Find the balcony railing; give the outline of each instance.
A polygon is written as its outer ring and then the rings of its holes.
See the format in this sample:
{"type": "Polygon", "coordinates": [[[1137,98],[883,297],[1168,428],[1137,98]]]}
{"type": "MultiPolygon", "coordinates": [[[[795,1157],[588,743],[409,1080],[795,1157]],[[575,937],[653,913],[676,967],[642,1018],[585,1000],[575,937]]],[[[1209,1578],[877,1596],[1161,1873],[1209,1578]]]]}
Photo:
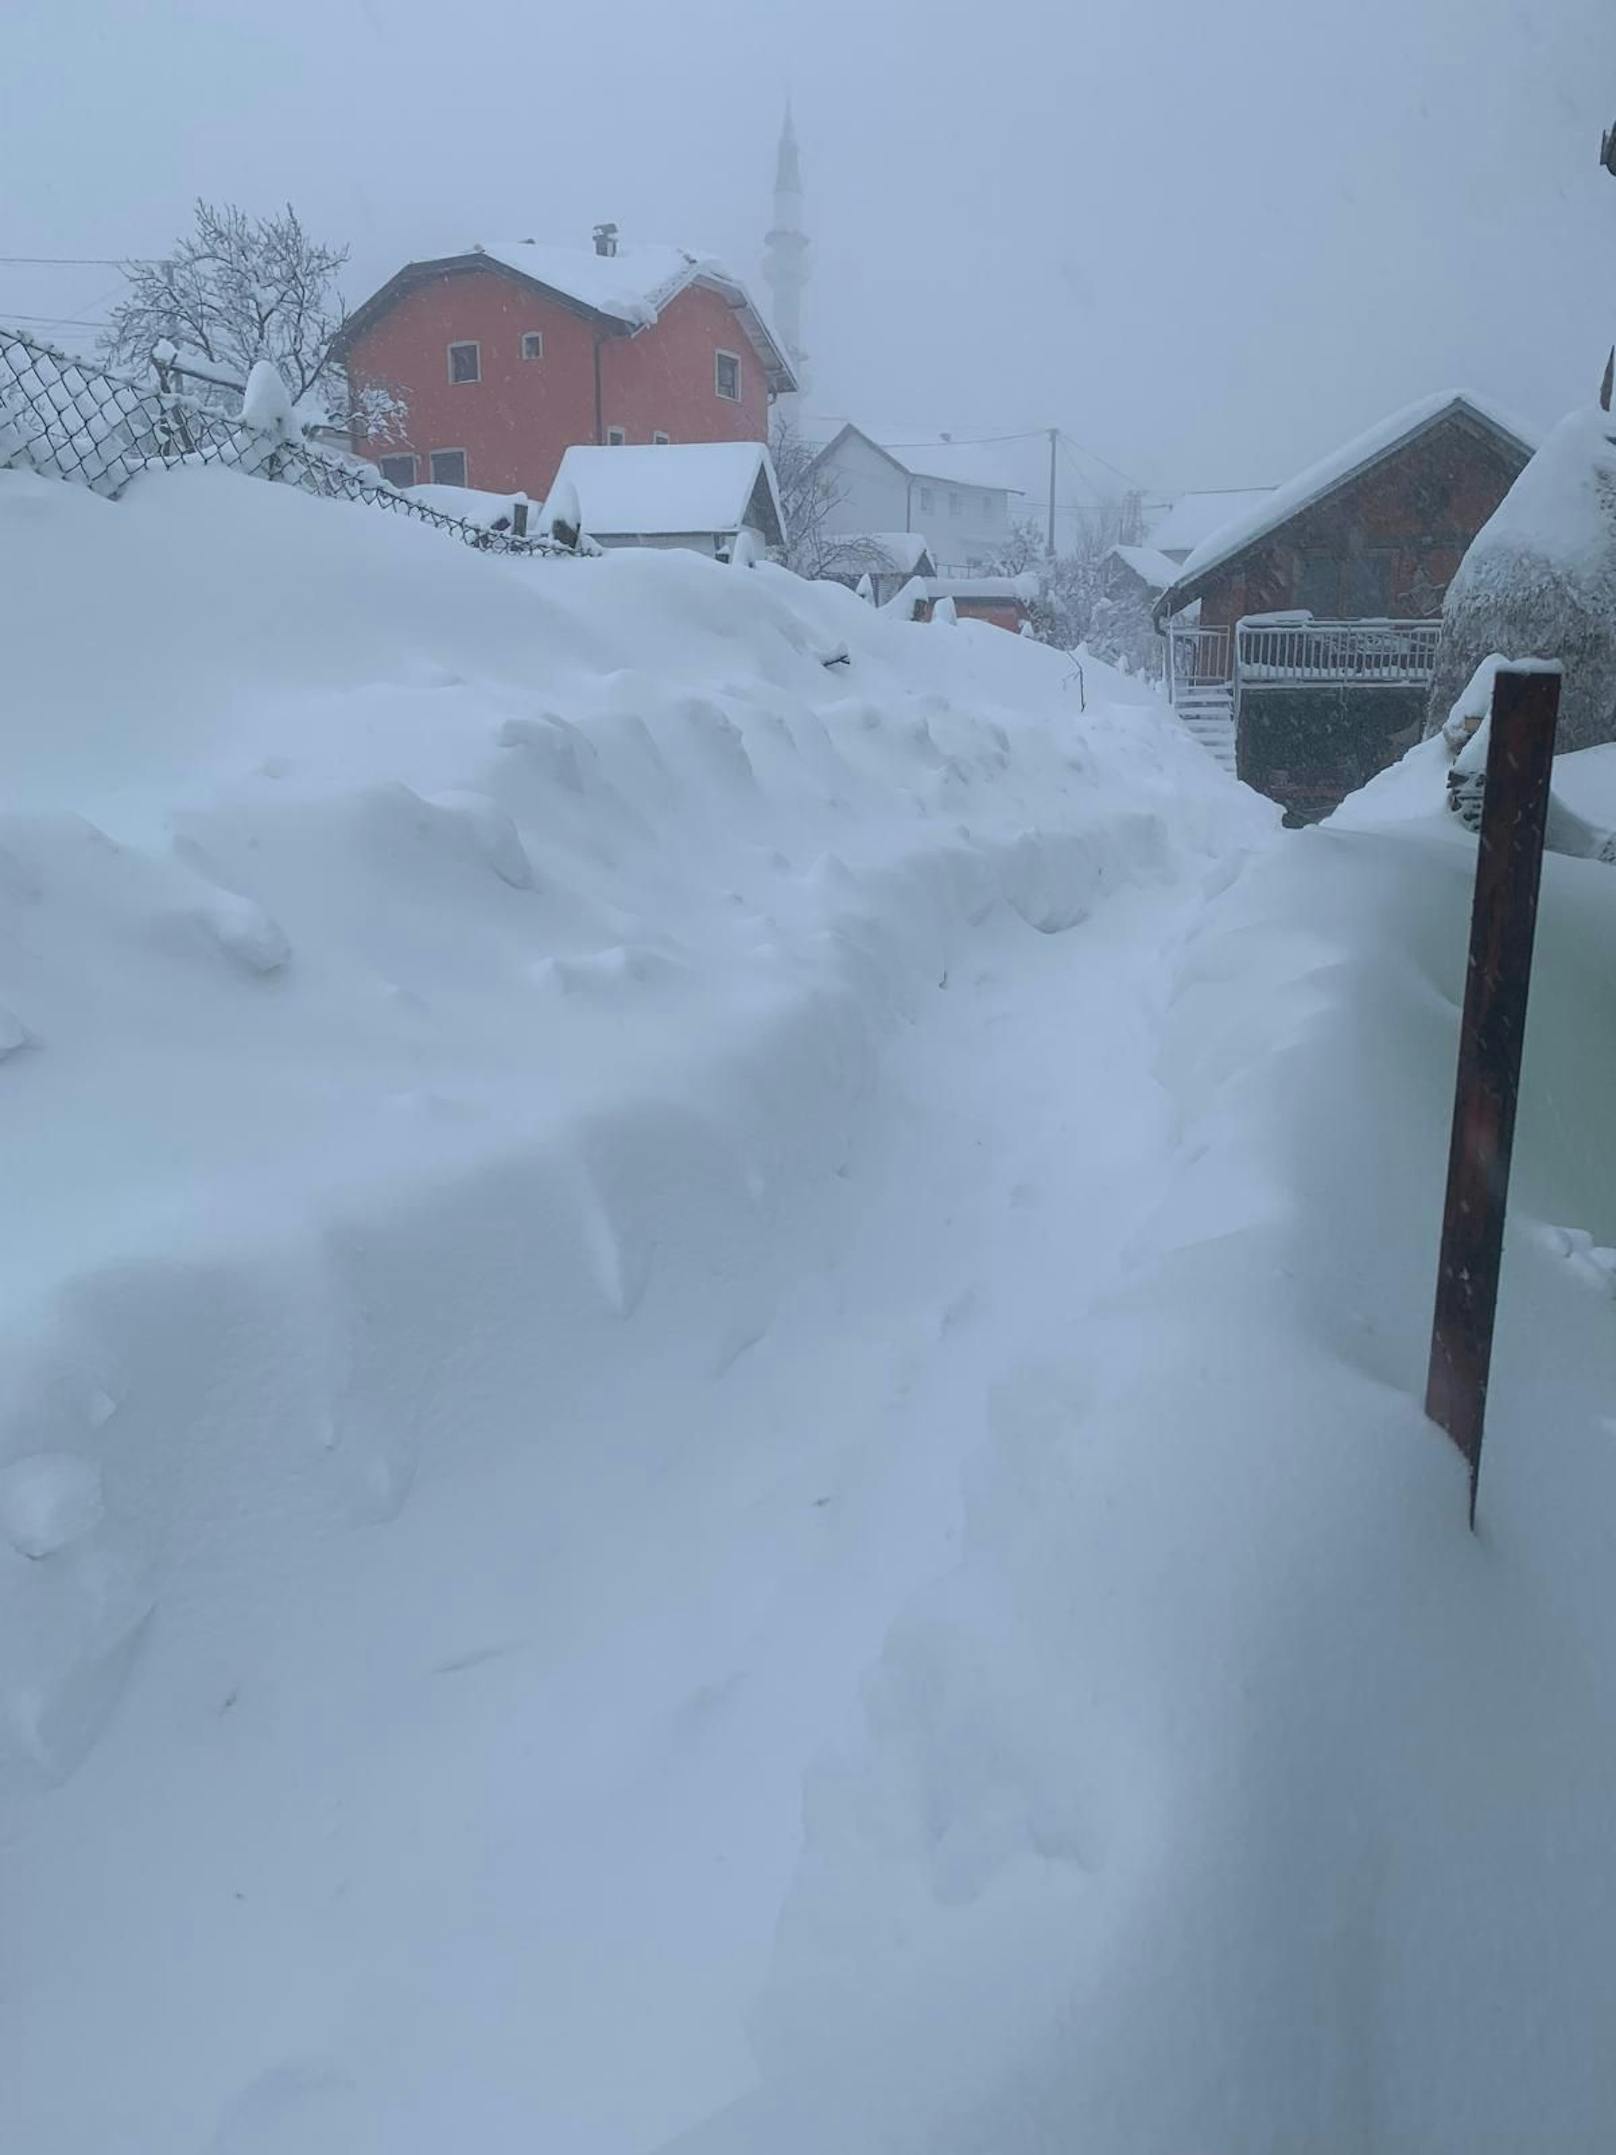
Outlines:
{"type": "Polygon", "coordinates": [[[1297,684],[1408,687],[1428,687],[1435,669],[1440,623],[1435,621],[1309,622],[1241,622],[1236,629],[1235,675],[1242,686],[1297,684]]]}
{"type": "Polygon", "coordinates": [[[1169,622],[1166,632],[1166,683],[1169,700],[1177,705],[1190,690],[1229,685],[1231,678],[1231,632],[1227,626],[1205,628],[1169,622]]]}

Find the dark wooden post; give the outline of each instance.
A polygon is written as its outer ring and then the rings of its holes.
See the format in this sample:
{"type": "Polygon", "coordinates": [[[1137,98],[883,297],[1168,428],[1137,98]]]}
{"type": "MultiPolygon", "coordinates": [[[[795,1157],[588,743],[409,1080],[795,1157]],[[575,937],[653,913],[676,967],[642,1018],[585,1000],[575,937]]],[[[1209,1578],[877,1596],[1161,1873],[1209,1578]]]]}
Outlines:
{"type": "Polygon", "coordinates": [[[1470,1469],[1470,1524],[1474,1527],[1478,1479],[1560,685],[1558,668],[1500,668],[1495,678],[1425,1412],[1454,1438],[1470,1469]]]}

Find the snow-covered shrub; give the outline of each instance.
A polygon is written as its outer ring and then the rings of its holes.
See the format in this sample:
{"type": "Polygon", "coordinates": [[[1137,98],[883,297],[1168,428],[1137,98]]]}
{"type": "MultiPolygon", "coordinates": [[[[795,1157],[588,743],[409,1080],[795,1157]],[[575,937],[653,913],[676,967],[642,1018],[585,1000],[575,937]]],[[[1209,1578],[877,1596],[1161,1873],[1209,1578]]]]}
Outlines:
{"type": "Polygon", "coordinates": [[[1567,751],[1616,740],[1616,418],[1593,407],[1571,414],[1554,429],[1472,543],[1448,591],[1426,725],[1427,737],[1441,730],[1484,659],[1496,652],[1560,659],[1564,668],[1558,746],[1567,751]]]}

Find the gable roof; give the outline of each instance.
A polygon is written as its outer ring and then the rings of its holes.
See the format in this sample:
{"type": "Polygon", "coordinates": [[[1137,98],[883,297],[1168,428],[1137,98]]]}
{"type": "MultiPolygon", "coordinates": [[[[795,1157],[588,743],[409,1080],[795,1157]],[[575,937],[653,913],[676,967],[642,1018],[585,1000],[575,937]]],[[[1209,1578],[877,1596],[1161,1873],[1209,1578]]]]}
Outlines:
{"type": "Polygon", "coordinates": [[[1534,452],[1527,433],[1467,392],[1448,391],[1427,397],[1394,413],[1265,495],[1255,507],[1223,523],[1195,548],[1179,568],[1175,582],[1159,604],[1159,610],[1170,610],[1190,602],[1210,572],[1222,567],[1304,511],[1382,463],[1443,422],[1460,415],[1487,433],[1524,466],[1534,452]]]}
{"type": "Polygon", "coordinates": [[[355,310],[345,323],[339,344],[346,346],[416,286],[440,277],[483,269],[518,279],[618,333],[631,335],[656,323],[662,310],[693,284],[716,292],[734,310],[775,394],[787,393],[797,387],[790,363],[743,284],[713,258],[668,245],[645,243],[621,244],[614,255],[602,256],[590,248],[523,240],[478,245],[464,253],[409,262],[355,310]]]}
{"type": "Polygon", "coordinates": [[[845,441],[856,439],[865,443],[904,477],[1009,494],[1024,491],[1010,483],[991,458],[980,455],[980,444],[948,442],[940,437],[924,441],[919,431],[885,430],[885,440],[850,421],[820,419],[801,422],[801,430],[811,440],[822,442],[815,463],[828,459],[845,441]]]}
{"type": "Polygon", "coordinates": [[[782,542],[784,519],[772,464],[764,445],[753,441],[641,446],[576,445],[565,450],[552,493],[568,481],[576,490],[583,529],[593,537],[729,534],[751,521],[769,545],[782,542]]]}
{"type": "Polygon", "coordinates": [[[1147,545],[1130,545],[1118,543],[1108,549],[1106,560],[1117,559],[1153,591],[1160,592],[1170,587],[1179,575],[1179,565],[1154,547],[1147,545]]]}
{"type": "Polygon", "coordinates": [[[1145,533],[1147,545],[1156,551],[1183,559],[1221,527],[1258,509],[1273,491],[1271,487],[1188,492],[1171,502],[1153,521],[1145,533]]]}

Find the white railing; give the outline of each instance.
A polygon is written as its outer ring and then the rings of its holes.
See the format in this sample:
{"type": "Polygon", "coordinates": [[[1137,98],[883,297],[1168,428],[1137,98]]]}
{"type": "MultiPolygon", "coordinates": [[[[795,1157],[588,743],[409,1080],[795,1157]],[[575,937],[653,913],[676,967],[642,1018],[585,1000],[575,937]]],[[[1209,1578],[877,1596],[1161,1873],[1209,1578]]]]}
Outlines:
{"type": "Polygon", "coordinates": [[[1299,683],[1427,687],[1434,673],[1440,628],[1439,621],[1328,622],[1312,620],[1280,623],[1241,622],[1236,629],[1236,677],[1241,686],[1299,683]]]}
{"type": "Polygon", "coordinates": [[[1167,644],[1165,678],[1169,700],[1176,705],[1193,689],[1229,684],[1231,677],[1231,654],[1230,631],[1226,625],[1206,628],[1169,622],[1165,631],[1167,644]]]}

